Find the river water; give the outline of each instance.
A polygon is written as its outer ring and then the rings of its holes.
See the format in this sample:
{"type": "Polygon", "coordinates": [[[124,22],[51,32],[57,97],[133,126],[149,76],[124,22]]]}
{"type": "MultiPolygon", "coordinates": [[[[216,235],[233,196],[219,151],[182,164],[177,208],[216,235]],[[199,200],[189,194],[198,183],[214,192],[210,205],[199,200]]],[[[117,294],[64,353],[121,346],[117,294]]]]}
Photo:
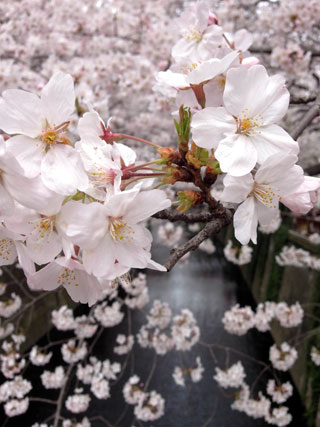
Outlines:
{"type": "MultiPolygon", "coordinates": [[[[251,331],[243,337],[228,334],[224,329],[221,321],[224,311],[238,301],[242,304],[254,304],[249,293],[241,281],[238,271],[234,266],[226,264],[223,258],[198,251],[191,255],[189,263],[183,266],[178,265],[168,274],[152,271],[148,271],[148,284],[151,300],[158,299],[169,303],[174,315],[186,307],[193,312],[201,331],[201,342],[212,343],[233,348],[236,352],[214,348],[213,357],[206,346],[198,344],[189,352],[170,352],[164,356],[157,356],[154,372],[151,379],[149,390],[156,390],[166,398],[165,415],[154,423],[140,423],[135,420],[131,406],[125,404],[122,395],[123,384],[132,373],[137,374],[144,382],[149,375],[154,361],[154,351],[143,348],[135,344],[133,356],[129,358],[125,374],[112,389],[112,398],[105,400],[93,399],[86,415],[92,419],[92,427],[102,427],[107,425],[97,417],[103,415],[112,426],[129,427],[133,426],[178,427],[260,427],[269,425],[261,420],[255,420],[230,408],[233,398],[231,393],[220,388],[213,379],[215,366],[225,368],[227,359],[229,364],[241,360],[246,369],[248,385],[252,384],[263,367],[254,361],[243,358],[240,353],[246,354],[254,359],[267,361],[269,347],[272,343],[271,335],[251,331]],[[185,366],[191,366],[199,355],[206,371],[200,383],[189,383],[183,388],[175,384],[172,378],[172,372],[182,359],[185,366]]],[[[104,330],[96,346],[95,355],[100,359],[124,362],[125,356],[117,356],[111,351],[118,333],[128,333],[128,315],[118,327],[104,330]]],[[[28,413],[22,416],[11,419],[4,425],[8,427],[26,427],[43,420],[52,413],[50,405],[31,403],[28,413]]],[[[303,409],[296,393],[287,403],[295,417],[292,426],[304,427],[303,409]]],[[[26,377],[32,378],[35,385],[33,395],[42,396],[43,390],[39,380],[40,368],[33,367],[27,370],[26,377]]],[[[135,310],[132,314],[132,329],[135,334],[141,325],[145,323],[143,314],[135,310]]],[[[154,247],[154,259],[164,263],[169,251],[159,244],[154,247]]],[[[266,376],[262,376],[255,386],[255,392],[260,390],[265,393],[266,376]]],[[[54,332],[50,339],[60,339],[66,335],[60,332],[54,332]]],[[[61,363],[60,355],[53,358],[55,365],[61,363]]],[[[57,391],[52,391],[47,398],[57,398],[57,391]]],[[[47,342],[45,336],[38,344],[43,345],[47,342]]],[[[64,417],[72,418],[70,413],[63,412],[64,417]]],[[[83,305],[79,312],[87,310],[83,305]]],[[[74,381],[70,381],[70,386],[74,388],[74,381]]],[[[46,366],[47,370],[55,366],[46,366]]]]}

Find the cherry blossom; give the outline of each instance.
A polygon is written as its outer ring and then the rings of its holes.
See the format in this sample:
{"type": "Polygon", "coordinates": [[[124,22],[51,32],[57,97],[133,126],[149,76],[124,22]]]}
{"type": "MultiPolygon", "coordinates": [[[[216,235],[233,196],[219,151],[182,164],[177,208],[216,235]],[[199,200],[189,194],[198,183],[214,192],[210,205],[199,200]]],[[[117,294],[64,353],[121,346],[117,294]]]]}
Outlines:
{"type": "Polygon", "coordinates": [[[58,366],[53,372],[45,370],[41,375],[41,379],[43,386],[47,389],[58,389],[62,387],[65,381],[65,372],[62,366],[58,366]]]}
{"type": "Polygon", "coordinates": [[[163,416],[164,412],[165,401],[160,394],[154,391],[150,391],[152,392],[146,394],[141,398],[137,404],[134,409],[134,413],[136,417],[142,421],[153,421],[158,419],[163,416]]]}
{"type": "Polygon", "coordinates": [[[276,384],[275,380],[269,380],[267,386],[267,393],[271,396],[273,401],[279,404],[283,403],[292,395],[293,391],[293,386],[288,382],[281,384],[276,384]]]}
{"type": "Polygon", "coordinates": [[[299,325],[303,321],[304,312],[301,306],[298,302],[290,306],[284,302],[276,304],[275,313],[276,318],[279,320],[281,326],[288,328],[291,327],[295,327],[299,325]]]}
{"type": "Polygon", "coordinates": [[[126,354],[131,351],[132,348],[134,343],[134,339],[133,335],[126,336],[122,334],[119,334],[116,339],[116,341],[117,345],[114,347],[113,351],[117,354],[121,355],[126,354]]]}
{"type": "Polygon", "coordinates": [[[21,400],[13,399],[5,403],[4,408],[5,412],[8,417],[12,417],[20,415],[24,413],[28,410],[29,404],[29,400],[30,399],[26,398],[21,400]]]}
{"type": "Polygon", "coordinates": [[[314,346],[313,346],[311,350],[311,358],[315,365],[320,366],[320,350],[318,349],[314,346]]]}
{"type": "Polygon", "coordinates": [[[66,408],[71,412],[74,413],[78,413],[85,412],[88,408],[90,401],[91,400],[89,395],[87,394],[83,394],[77,393],[73,395],[69,395],[65,403],[66,408]]]}
{"type": "Polygon", "coordinates": [[[68,138],[64,135],[68,127],[74,109],[75,99],[73,82],[71,76],[60,72],[55,74],[41,92],[41,98],[29,92],[13,89],[3,92],[0,107],[0,128],[11,134],[18,134],[7,141],[8,150],[15,158],[22,168],[26,177],[33,178],[41,174],[42,181],[49,189],[63,195],[73,194],[77,189],[86,189],[88,180],[79,155],[72,147],[68,138]]]}
{"type": "Polygon", "coordinates": [[[224,254],[227,260],[237,265],[244,265],[250,263],[252,255],[252,248],[246,245],[241,246],[240,248],[233,246],[232,242],[230,239],[224,249],[224,254]]]}
{"type": "Polygon", "coordinates": [[[38,366],[42,366],[48,364],[52,356],[52,352],[44,353],[39,350],[37,346],[33,346],[30,352],[29,357],[32,364],[38,366]]]}
{"type": "Polygon", "coordinates": [[[254,327],[255,323],[254,313],[249,306],[243,307],[239,307],[239,304],[235,304],[230,310],[225,312],[222,321],[224,327],[229,333],[239,335],[244,335],[250,329],[254,327]]]}
{"type": "Polygon", "coordinates": [[[218,46],[222,44],[222,35],[223,31],[222,28],[214,24],[208,25],[210,15],[208,5],[203,1],[199,1],[194,7],[194,9],[187,10],[183,13],[178,21],[178,25],[180,26],[180,31],[183,36],[174,46],[172,49],[172,55],[175,59],[186,57],[193,61],[197,61],[211,56],[213,51],[218,48],[218,46]]]}
{"type": "Polygon", "coordinates": [[[295,164],[297,157],[293,155],[271,155],[260,167],[253,178],[251,174],[236,178],[228,174],[224,179],[225,188],[221,196],[221,200],[226,202],[231,201],[241,203],[237,209],[234,217],[235,237],[243,244],[247,244],[251,239],[255,244],[257,240],[257,227],[258,223],[267,224],[277,216],[278,205],[283,196],[293,193],[303,180],[303,172],[301,168],[295,164]]]}
{"type": "Polygon", "coordinates": [[[275,425],[279,427],[283,427],[288,425],[291,423],[292,419],[292,415],[288,412],[288,408],[284,406],[280,406],[280,407],[272,409],[270,414],[267,415],[265,419],[270,424],[275,425]]]}
{"type": "Polygon", "coordinates": [[[60,257],[32,275],[28,276],[28,285],[34,290],[39,290],[43,289],[48,290],[53,290],[60,286],[63,286],[74,301],[84,303],[88,303],[90,306],[97,302],[97,301],[102,294],[103,288],[101,282],[99,282],[97,278],[87,273],[82,263],[76,259],[68,259],[64,257],[60,257]]]}
{"type": "Polygon", "coordinates": [[[209,107],[195,114],[192,121],[192,132],[194,141],[198,146],[209,149],[216,148],[215,155],[220,164],[221,170],[237,177],[245,175],[251,171],[257,163],[262,164],[273,154],[279,153],[290,154],[297,154],[299,150],[297,143],[280,127],[274,123],[278,122],[287,111],[289,100],[289,93],[284,86],[284,79],[278,75],[269,77],[264,67],[260,65],[255,65],[251,67],[239,67],[231,69],[227,72],[226,84],[223,97],[224,107],[213,108],[209,107]]]}
{"type": "Polygon", "coordinates": [[[271,346],[269,353],[269,357],[272,364],[275,368],[282,371],[286,371],[290,369],[297,359],[298,355],[297,350],[289,345],[287,342],[282,342],[279,349],[276,345],[271,346]]]}
{"type": "Polygon", "coordinates": [[[73,243],[83,248],[83,265],[88,273],[101,277],[112,279],[126,272],[131,268],[144,268],[148,267],[165,270],[163,267],[151,260],[150,248],[152,239],[151,234],[139,223],[155,213],[170,206],[171,202],[166,198],[166,194],[160,190],[140,191],[133,189],[110,196],[105,206],[95,202],[88,204],[83,204],[73,201],[68,202],[62,209],[60,217],[60,226],[73,243]],[[108,254],[109,256],[101,257],[101,254],[108,254]]]}
{"type": "Polygon", "coordinates": [[[221,387],[226,388],[232,387],[236,388],[241,387],[244,383],[244,379],[246,375],[242,363],[239,361],[227,369],[222,371],[219,367],[215,368],[216,374],[213,378],[216,380],[221,387]]]}

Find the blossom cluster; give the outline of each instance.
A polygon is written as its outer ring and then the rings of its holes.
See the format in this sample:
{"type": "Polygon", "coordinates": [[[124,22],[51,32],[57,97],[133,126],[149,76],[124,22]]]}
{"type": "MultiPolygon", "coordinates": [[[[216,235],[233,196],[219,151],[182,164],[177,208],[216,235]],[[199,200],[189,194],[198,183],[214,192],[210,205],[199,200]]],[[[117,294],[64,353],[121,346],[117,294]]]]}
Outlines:
{"type": "Polygon", "coordinates": [[[319,271],[320,269],[320,261],[319,257],[313,255],[309,252],[301,248],[297,248],[294,246],[283,246],[280,253],[275,257],[278,265],[284,266],[307,267],[319,271]]]}
{"type": "Polygon", "coordinates": [[[134,413],[137,418],[142,421],[152,421],[156,420],[162,416],[164,412],[165,401],[161,395],[154,390],[148,393],[145,392],[141,383],[140,382],[140,378],[136,375],[131,376],[123,388],[123,393],[125,401],[129,404],[134,406],[134,413]]]}
{"type": "Polygon", "coordinates": [[[258,398],[254,399],[251,395],[249,387],[245,380],[246,375],[244,367],[240,361],[236,363],[224,370],[216,367],[216,374],[214,378],[221,388],[233,388],[237,389],[236,397],[230,408],[234,410],[240,411],[255,419],[264,418],[267,423],[281,427],[290,424],[292,416],[288,411],[288,407],[282,406],[274,406],[274,404],[281,404],[287,401],[293,393],[293,386],[288,382],[282,384],[278,381],[272,379],[268,381],[266,391],[271,398],[266,397],[262,392],[258,392],[258,398]]]}
{"type": "Polygon", "coordinates": [[[13,264],[18,258],[31,288],[51,290],[62,285],[74,300],[93,305],[110,285],[110,281],[134,268],[147,268],[166,269],[151,260],[150,248],[152,240],[151,235],[141,223],[160,210],[169,207],[171,203],[162,190],[143,190],[139,184],[127,189],[121,186],[124,178],[127,183],[139,166],[135,166],[135,152],[123,144],[114,142],[116,138],[94,110],[84,114],[78,125],[80,140],[73,144],[67,136],[67,130],[74,110],[75,98],[72,76],[60,72],[55,74],[43,89],[40,98],[32,93],[11,89],[4,92],[0,105],[0,128],[13,136],[4,140],[1,136],[1,194],[5,201],[1,209],[1,265],[13,264]],[[36,269],[35,264],[43,268],[36,269]]]}
{"type": "Polygon", "coordinates": [[[138,344],[145,348],[153,348],[157,354],[162,355],[175,348],[177,350],[184,351],[188,351],[199,341],[200,335],[200,330],[192,312],[187,309],[183,309],[180,315],[177,315],[172,318],[170,309],[167,303],[162,303],[157,300],[155,300],[148,316],[147,317],[147,324],[142,326],[137,335],[138,344]]]}
{"type": "Polygon", "coordinates": [[[186,377],[190,377],[191,381],[195,383],[199,382],[202,378],[204,370],[200,357],[197,357],[195,362],[193,366],[189,368],[181,368],[180,366],[176,366],[172,375],[173,378],[176,384],[181,386],[185,386],[185,381],[186,377]]]}
{"type": "Polygon", "coordinates": [[[240,248],[233,245],[231,240],[230,239],[224,249],[224,254],[226,259],[234,264],[239,265],[244,265],[250,263],[251,261],[253,249],[250,246],[246,245],[241,246],[240,248]]]}
{"type": "Polygon", "coordinates": [[[247,333],[249,329],[255,328],[261,332],[264,332],[270,330],[270,324],[273,319],[277,320],[282,327],[289,328],[296,327],[302,323],[304,315],[304,311],[299,302],[289,305],[284,302],[275,303],[267,301],[264,303],[259,303],[255,313],[250,306],[240,307],[238,303],[225,312],[222,321],[224,327],[230,334],[243,335],[247,333]]]}
{"type": "MultiPolygon", "coordinates": [[[[278,124],[288,110],[289,94],[283,77],[279,75],[269,76],[266,70],[248,51],[252,42],[252,36],[245,28],[227,36],[205,2],[201,1],[181,15],[179,22],[182,37],[172,49],[173,62],[169,70],[160,72],[157,77],[157,84],[155,89],[164,93],[169,90],[178,108],[182,105],[189,108],[192,114],[191,121],[192,140],[198,149],[208,152],[218,162],[220,172],[215,169],[215,174],[224,172],[223,189],[218,199],[226,205],[233,204],[236,209],[234,216],[235,237],[245,246],[251,240],[256,244],[258,223],[262,228],[279,219],[279,201],[294,212],[305,213],[311,209],[313,193],[320,187],[320,180],[316,178],[304,177],[302,168],[297,165],[299,144],[278,124]]],[[[204,164],[204,180],[214,167],[204,164]]]]}

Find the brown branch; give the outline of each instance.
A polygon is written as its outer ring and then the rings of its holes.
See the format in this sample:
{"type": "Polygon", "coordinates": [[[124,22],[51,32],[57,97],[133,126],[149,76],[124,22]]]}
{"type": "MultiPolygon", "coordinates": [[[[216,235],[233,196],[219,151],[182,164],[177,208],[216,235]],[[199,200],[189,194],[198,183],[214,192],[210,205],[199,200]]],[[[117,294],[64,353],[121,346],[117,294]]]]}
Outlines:
{"type": "Polygon", "coordinates": [[[225,210],[225,215],[214,219],[207,223],[203,229],[196,235],[192,239],[188,241],[183,245],[177,248],[172,250],[169,258],[165,265],[165,266],[169,272],[174,266],[185,254],[198,248],[201,243],[206,240],[209,236],[213,234],[217,234],[222,228],[230,224],[232,220],[233,215],[231,210],[225,210]]]}
{"type": "Polygon", "coordinates": [[[153,215],[154,218],[168,220],[172,222],[181,221],[187,223],[208,222],[217,217],[216,213],[205,211],[206,212],[194,213],[182,213],[176,210],[173,210],[165,209],[153,215]]]}
{"type": "Polygon", "coordinates": [[[290,96],[290,104],[293,105],[307,104],[311,102],[315,102],[316,100],[316,96],[304,97],[298,98],[300,97],[290,96]]]}
{"type": "Polygon", "coordinates": [[[315,103],[311,108],[305,115],[303,118],[291,134],[292,138],[296,140],[316,117],[319,116],[320,98],[320,94],[319,94],[316,99],[315,103]]]}
{"type": "MultiPolygon", "coordinates": [[[[257,46],[253,46],[249,49],[250,53],[265,54],[270,54],[272,53],[272,49],[271,47],[257,46]]],[[[305,51],[310,52],[313,57],[319,57],[320,55],[320,51],[311,49],[307,47],[303,47],[302,45],[302,49],[305,51]]]]}

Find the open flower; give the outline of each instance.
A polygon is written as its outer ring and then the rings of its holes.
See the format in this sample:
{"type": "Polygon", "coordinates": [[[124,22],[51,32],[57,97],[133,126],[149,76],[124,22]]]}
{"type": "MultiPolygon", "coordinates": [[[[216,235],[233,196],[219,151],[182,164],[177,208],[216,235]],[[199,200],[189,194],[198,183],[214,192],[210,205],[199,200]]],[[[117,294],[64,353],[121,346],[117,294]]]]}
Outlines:
{"type": "Polygon", "coordinates": [[[239,67],[230,69],[227,73],[225,89],[223,97],[224,107],[208,107],[195,114],[191,124],[194,142],[199,146],[208,149],[216,149],[215,155],[220,164],[221,170],[235,176],[241,176],[247,174],[255,167],[256,163],[262,163],[273,154],[278,153],[297,154],[299,150],[298,144],[280,127],[274,123],[278,122],[286,113],[289,101],[289,91],[285,88],[283,76],[277,75],[269,77],[264,67],[260,65],[256,65],[249,67],[239,67]]]}
{"type": "Polygon", "coordinates": [[[217,25],[208,25],[212,21],[209,8],[205,1],[199,1],[196,5],[183,13],[177,23],[180,27],[180,31],[183,37],[172,47],[172,56],[176,59],[188,57],[193,61],[212,57],[212,52],[222,44],[223,40],[222,36],[223,32],[222,28],[217,25]]]}
{"type": "Polygon", "coordinates": [[[303,170],[295,164],[297,157],[293,155],[273,155],[266,160],[258,170],[254,177],[250,174],[235,178],[235,177],[228,175],[224,178],[225,189],[221,195],[220,200],[226,202],[241,203],[237,209],[234,217],[235,237],[244,245],[248,243],[251,239],[255,244],[257,239],[257,228],[258,222],[263,225],[269,223],[277,216],[279,203],[282,197],[293,193],[303,181],[303,170]]]}
{"type": "Polygon", "coordinates": [[[85,153],[89,148],[85,146],[90,146],[94,149],[107,149],[110,156],[110,160],[114,161],[119,167],[123,164],[128,166],[136,162],[136,152],[124,144],[115,142],[116,141],[123,138],[121,135],[111,132],[110,126],[111,118],[108,121],[106,126],[103,120],[95,110],[90,109],[90,111],[84,114],[82,118],[79,120],[78,129],[81,140],[75,144],[76,149],[79,150],[80,154],[85,158],[85,153]]]}
{"type": "Polygon", "coordinates": [[[43,182],[49,189],[63,195],[73,194],[78,189],[83,189],[87,186],[88,180],[79,155],[65,135],[75,106],[75,98],[73,81],[70,75],[59,72],[54,75],[43,89],[40,98],[34,94],[21,90],[11,89],[3,92],[3,98],[0,103],[0,128],[10,134],[18,134],[7,141],[8,150],[12,153],[23,170],[24,174],[27,178],[34,178],[40,174],[43,182]]]}
{"type": "Polygon", "coordinates": [[[84,204],[73,201],[68,202],[62,209],[59,220],[59,224],[71,241],[83,249],[83,264],[87,272],[96,276],[112,279],[125,273],[131,268],[144,268],[151,267],[165,269],[151,260],[150,250],[152,239],[151,233],[139,223],[150,217],[155,213],[170,206],[172,202],[166,197],[166,193],[160,190],[143,191],[143,193],[135,189],[116,194],[111,196],[104,205],[95,202],[88,204],[84,204]]]}
{"type": "Polygon", "coordinates": [[[74,302],[88,303],[90,307],[101,297],[103,290],[101,283],[93,276],[86,272],[83,265],[77,259],[60,257],[35,273],[28,276],[27,281],[31,289],[36,290],[53,290],[60,286],[64,287],[74,302]]]}
{"type": "Polygon", "coordinates": [[[282,203],[294,212],[300,215],[304,215],[308,213],[313,207],[316,200],[316,192],[320,187],[320,178],[315,177],[305,176],[302,184],[298,187],[294,193],[282,199],[282,203]]]}
{"type": "Polygon", "coordinates": [[[233,51],[221,59],[217,58],[213,58],[205,61],[195,62],[188,60],[174,64],[171,69],[174,71],[169,70],[164,72],[158,72],[157,81],[177,89],[187,89],[205,82],[207,82],[226,71],[237,57],[239,52],[233,51]]]}

